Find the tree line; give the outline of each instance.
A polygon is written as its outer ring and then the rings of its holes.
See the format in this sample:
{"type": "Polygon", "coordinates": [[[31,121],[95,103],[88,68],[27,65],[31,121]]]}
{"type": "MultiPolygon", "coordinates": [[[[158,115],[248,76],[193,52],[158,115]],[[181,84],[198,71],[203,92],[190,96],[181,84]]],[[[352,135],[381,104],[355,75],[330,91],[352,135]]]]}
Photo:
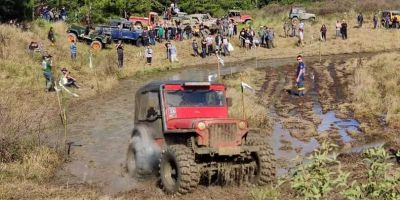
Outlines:
{"type": "Polygon", "coordinates": [[[44,6],[48,6],[50,8],[58,8],[65,7],[68,12],[68,16],[71,20],[76,21],[83,20],[85,16],[90,15],[94,22],[102,22],[111,17],[122,17],[128,13],[133,15],[146,16],[148,12],[153,11],[161,13],[172,3],[176,3],[183,12],[192,13],[209,13],[215,16],[223,16],[228,9],[239,9],[244,10],[267,5],[268,3],[275,2],[285,4],[291,4],[296,2],[315,1],[317,0],[2,0],[0,3],[0,21],[4,22],[11,19],[24,20],[30,20],[35,16],[37,17],[39,9],[44,6]]]}

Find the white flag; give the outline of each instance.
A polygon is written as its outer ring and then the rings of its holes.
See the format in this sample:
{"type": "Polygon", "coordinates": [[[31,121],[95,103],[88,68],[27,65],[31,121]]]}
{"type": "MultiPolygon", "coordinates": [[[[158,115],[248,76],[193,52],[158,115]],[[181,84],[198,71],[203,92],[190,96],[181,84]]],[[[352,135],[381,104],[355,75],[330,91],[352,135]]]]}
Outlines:
{"type": "Polygon", "coordinates": [[[241,81],[242,92],[246,89],[251,90],[249,91],[255,92],[255,91],[249,84],[242,82],[241,81]]]}
{"type": "Polygon", "coordinates": [[[218,75],[214,73],[215,74],[208,75],[208,81],[211,82],[217,78],[218,76],[218,75]]]}
{"type": "Polygon", "coordinates": [[[64,90],[68,93],[75,97],[79,97],[79,95],[75,93],[72,92],[66,88],[65,87],[62,83],[61,79],[59,82],[59,86],[62,88],[60,89],[56,87],[55,88],[57,92],[62,91],[60,90],[64,90]]]}
{"type": "Polygon", "coordinates": [[[224,60],[220,57],[217,55],[219,54],[216,55],[219,63],[223,66],[224,66],[224,60]]]}

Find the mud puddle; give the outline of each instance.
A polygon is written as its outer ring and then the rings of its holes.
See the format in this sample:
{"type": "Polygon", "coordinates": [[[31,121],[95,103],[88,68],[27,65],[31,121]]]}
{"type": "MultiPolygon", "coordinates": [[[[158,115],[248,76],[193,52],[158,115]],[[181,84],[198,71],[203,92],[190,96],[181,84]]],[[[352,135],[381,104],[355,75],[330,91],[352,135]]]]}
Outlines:
{"type": "MultiPolygon", "coordinates": [[[[66,163],[56,178],[62,183],[73,184],[88,183],[97,187],[106,194],[115,194],[128,191],[138,191],[133,193],[150,198],[155,197],[162,193],[156,186],[156,180],[139,181],[126,175],[124,167],[129,136],[133,128],[134,100],[134,94],[139,87],[153,80],[186,80],[207,81],[209,76],[218,73],[216,66],[196,66],[138,78],[122,80],[115,89],[97,98],[82,103],[69,112],[68,141],[78,145],[71,148],[70,162],[66,163]]],[[[341,121],[333,117],[333,113],[317,114],[322,112],[313,111],[313,101],[313,96],[306,97],[305,103],[310,103],[311,107],[307,106],[303,108],[294,106],[299,103],[299,99],[295,97],[289,97],[284,91],[285,87],[293,84],[291,78],[293,69],[296,61],[291,58],[250,61],[235,63],[226,63],[221,69],[220,74],[227,75],[243,71],[249,68],[263,68],[272,70],[269,79],[270,84],[266,84],[264,88],[271,100],[272,113],[275,123],[271,141],[278,160],[281,160],[284,165],[279,170],[279,174],[285,174],[292,160],[298,156],[305,157],[320,145],[316,135],[304,140],[293,137],[293,127],[289,127],[283,122],[287,119],[283,116],[299,119],[307,119],[311,124],[315,124],[311,117],[304,114],[307,109],[315,115],[320,117],[320,126],[313,128],[319,132],[332,126],[340,130],[357,129],[358,125],[350,121],[341,121]],[[283,111],[284,106],[290,107],[287,112],[283,111]]],[[[57,137],[62,138],[63,132],[61,127],[51,132],[57,137]]],[[[340,55],[331,57],[338,60],[350,58],[354,55],[340,55]]],[[[319,58],[307,58],[307,63],[319,58]]],[[[222,189],[219,193],[227,195],[222,189]]],[[[221,200],[229,198],[221,196],[221,200]]]]}

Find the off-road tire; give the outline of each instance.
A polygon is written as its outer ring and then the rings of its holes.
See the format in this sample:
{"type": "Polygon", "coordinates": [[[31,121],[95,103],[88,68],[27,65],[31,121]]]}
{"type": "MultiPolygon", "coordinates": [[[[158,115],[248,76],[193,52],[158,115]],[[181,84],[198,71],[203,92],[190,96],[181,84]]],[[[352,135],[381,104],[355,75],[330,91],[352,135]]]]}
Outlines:
{"type": "Polygon", "coordinates": [[[67,36],[67,40],[68,42],[72,42],[73,39],[76,43],[77,41],[77,35],[74,33],[68,33],[67,36]]]}
{"type": "Polygon", "coordinates": [[[128,147],[126,161],[126,169],[129,176],[134,177],[138,175],[137,171],[136,160],[136,149],[135,149],[133,141],[131,141],[128,147]]]}
{"type": "Polygon", "coordinates": [[[95,40],[97,41],[92,41],[90,45],[91,48],[95,50],[101,50],[103,48],[103,44],[99,41],[95,40]]]}
{"type": "Polygon", "coordinates": [[[257,164],[257,168],[255,177],[252,181],[253,183],[261,186],[274,182],[276,178],[275,176],[276,174],[276,163],[275,156],[272,149],[268,143],[259,135],[255,133],[249,133],[249,134],[246,139],[246,145],[251,146],[255,146],[259,147],[259,151],[252,153],[252,154],[257,164]]]}
{"type": "Polygon", "coordinates": [[[159,169],[160,181],[163,189],[165,193],[170,194],[185,194],[193,190],[197,186],[199,177],[197,174],[198,172],[195,164],[193,152],[187,147],[183,145],[172,145],[167,147],[163,151],[161,155],[159,169]],[[173,174],[174,169],[176,174],[173,174]]]}

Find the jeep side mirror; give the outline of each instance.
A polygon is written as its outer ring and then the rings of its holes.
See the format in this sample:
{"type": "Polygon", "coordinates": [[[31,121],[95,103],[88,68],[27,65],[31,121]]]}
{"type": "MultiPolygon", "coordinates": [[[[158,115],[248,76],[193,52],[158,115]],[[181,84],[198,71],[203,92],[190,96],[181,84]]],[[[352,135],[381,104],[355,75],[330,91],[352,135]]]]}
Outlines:
{"type": "Polygon", "coordinates": [[[226,98],[227,105],[228,107],[232,107],[233,104],[232,99],[233,98],[226,98]]]}
{"type": "Polygon", "coordinates": [[[161,117],[161,116],[160,112],[153,107],[151,107],[147,110],[147,114],[146,119],[149,121],[154,121],[161,117]]]}

